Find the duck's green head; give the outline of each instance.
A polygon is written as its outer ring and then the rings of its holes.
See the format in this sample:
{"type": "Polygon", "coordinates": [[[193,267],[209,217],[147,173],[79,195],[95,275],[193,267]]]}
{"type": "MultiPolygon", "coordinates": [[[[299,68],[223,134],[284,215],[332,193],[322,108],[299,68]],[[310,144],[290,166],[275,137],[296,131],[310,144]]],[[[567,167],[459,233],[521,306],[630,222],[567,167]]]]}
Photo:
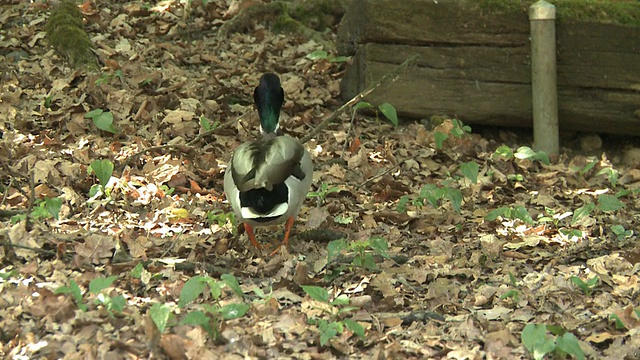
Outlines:
{"type": "Polygon", "coordinates": [[[282,106],[284,102],[284,92],[281,86],[280,81],[278,76],[272,73],[264,73],[260,79],[259,85],[254,89],[254,99],[259,115],[262,133],[275,133],[278,128],[279,117],[282,106]]]}

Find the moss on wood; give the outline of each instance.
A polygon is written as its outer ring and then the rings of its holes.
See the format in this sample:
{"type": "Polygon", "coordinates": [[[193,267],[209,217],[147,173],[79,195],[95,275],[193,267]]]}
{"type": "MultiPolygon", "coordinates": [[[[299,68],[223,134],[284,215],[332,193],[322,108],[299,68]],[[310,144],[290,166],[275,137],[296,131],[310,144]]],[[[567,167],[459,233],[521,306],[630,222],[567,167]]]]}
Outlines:
{"type": "Polygon", "coordinates": [[[72,67],[77,68],[97,68],[96,60],[92,50],[92,44],[83,26],[83,18],[82,14],[76,5],[71,1],[66,0],[60,3],[52,12],[47,23],[46,28],[47,37],[49,42],[54,48],[58,54],[67,60],[72,67]]]}

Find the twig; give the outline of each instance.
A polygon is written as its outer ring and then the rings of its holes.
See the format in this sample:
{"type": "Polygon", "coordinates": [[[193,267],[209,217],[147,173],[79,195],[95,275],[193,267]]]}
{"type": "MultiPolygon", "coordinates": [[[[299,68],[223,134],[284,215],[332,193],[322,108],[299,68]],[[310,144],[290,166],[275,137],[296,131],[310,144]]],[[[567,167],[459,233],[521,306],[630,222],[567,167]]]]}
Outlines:
{"type": "Polygon", "coordinates": [[[300,140],[301,143],[305,143],[316,135],[330,123],[334,121],[339,115],[343,113],[346,109],[351,107],[360,101],[384,83],[388,81],[395,81],[400,73],[410,65],[414,64],[418,59],[418,55],[413,55],[396,67],[390,72],[348,101],[335,111],[328,117],[321,122],[316,128],[300,140]]]}
{"type": "Polygon", "coordinates": [[[34,252],[42,254],[51,256],[55,256],[57,254],[53,251],[47,250],[18,244],[11,243],[10,241],[0,241],[0,246],[4,246],[8,247],[15,248],[30,250],[34,252]]]}
{"type": "Polygon", "coordinates": [[[358,186],[360,188],[364,187],[367,184],[375,180],[384,176],[392,171],[396,168],[403,164],[406,161],[414,159],[420,155],[418,154],[409,157],[402,160],[401,160],[392,166],[381,173],[371,177],[358,186]]]}

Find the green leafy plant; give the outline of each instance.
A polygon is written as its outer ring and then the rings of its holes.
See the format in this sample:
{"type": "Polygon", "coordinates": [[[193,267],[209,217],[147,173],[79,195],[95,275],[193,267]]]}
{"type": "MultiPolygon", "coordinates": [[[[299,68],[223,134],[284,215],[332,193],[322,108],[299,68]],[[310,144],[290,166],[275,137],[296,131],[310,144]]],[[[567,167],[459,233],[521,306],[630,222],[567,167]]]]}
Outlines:
{"type": "Polygon", "coordinates": [[[90,197],[93,199],[102,194],[110,196],[109,192],[106,186],[109,182],[111,178],[113,173],[114,167],[113,163],[107,159],[101,160],[96,160],[92,162],[87,170],[89,174],[94,173],[98,179],[99,184],[95,184],[91,187],[90,192],[90,197]]]}
{"type": "Polygon", "coordinates": [[[161,184],[163,185],[160,185],[160,189],[167,195],[170,196],[175,192],[175,188],[171,187],[171,188],[165,184],[161,184]]]}
{"type": "Polygon", "coordinates": [[[525,159],[535,161],[539,161],[546,165],[550,165],[550,161],[548,155],[543,151],[535,151],[529,147],[525,146],[521,146],[523,147],[518,148],[516,152],[514,153],[514,157],[520,159],[525,159]]]}
{"type": "Polygon", "coordinates": [[[85,118],[91,119],[96,127],[101,130],[106,131],[112,133],[117,133],[113,123],[113,114],[110,112],[106,112],[101,109],[95,109],[85,114],[85,118]]]}
{"type": "Polygon", "coordinates": [[[216,128],[220,125],[220,121],[216,121],[212,123],[210,120],[203,116],[201,116],[199,120],[200,121],[200,125],[205,132],[208,132],[216,128]]]}
{"type": "Polygon", "coordinates": [[[493,160],[494,159],[499,158],[508,159],[512,159],[514,158],[514,154],[510,147],[506,145],[501,145],[496,149],[492,155],[493,160]]]}
{"type": "Polygon", "coordinates": [[[576,276],[571,276],[570,280],[580,289],[584,292],[586,296],[590,297],[596,285],[598,284],[599,280],[598,276],[595,276],[585,282],[580,278],[576,276]]]}
{"type": "Polygon", "coordinates": [[[188,280],[183,286],[177,306],[165,304],[156,304],[149,309],[149,314],[160,331],[164,331],[172,322],[171,320],[178,308],[185,314],[180,323],[184,325],[195,325],[200,326],[208,332],[215,340],[219,335],[220,326],[224,321],[239,318],[245,315],[251,307],[246,303],[229,303],[222,306],[221,301],[224,287],[228,288],[237,296],[242,299],[244,295],[242,289],[234,276],[229,274],[223,274],[219,280],[206,276],[196,276],[188,280]],[[214,301],[190,305],[208,289],[208,296],[214,301]]]}
{"type": "Polygon", "coordinates": [[[558,326],[552,326],[541,324],[528,324],[523,330],[521,334],[521,341],[527,349],[532,355],[534,359],[539,360],[543,359],[548,354],[553,354],[559,358],[565,358],[568,354],[580,360],[586,359],[584,353],[580,347],[578,339],[573,334],[558,326]],[[550,332],[551,336],[547,333],[550,332]]]}
{"type": "MultiPolygon", "coordinates": [[[[123,311],[126,300],[122,295],[110,296],[102,291],[110,287],[117,278],[117,276],[111,276],[106,278],[96,278],[89,283],[89,294],[95,295],[94,304],[103,306],[109,313],[112,317],[114,312],[119,313],[123,311]]],[[[79,309],[86,312],[88,309],[88,305],[83,300],[82,292],[79,286],[75,280],[70,280],[70,284],[68,287],[64,286],[58,288],[54,293],[57,294],[70,294],[76,303],[79,309]]]]}
{"type": "Polygon", "coordinates": [[[453,209],[459,214],[461,211],[461,205],[463,197],[461,191],[459,190],[448,187],[439,187],[433,184],[427,184],[423,186],[419,195],[415,197],[411,197],[407,195],[404,195],[398,200],[397,211],[402,213],[406,212],[407,203],[419,208],[425,205],[425,201],[432,205],[433,207],[438,208],[441,204],[441,200],[449,200],[453,209]]]}
{"type": "Polygon", "coordinates": [[[325,316],[321,318],[313,317],[308,318],[309,324],[317,326],[320,333],[320,345],[324,346],[333,338],[347,330],[355,334],[361,339],[365,340],[365,330],[363,326],[353,319],[347,318],[343,315],[358,309],[357,307],[349,307],[349,299],[346,294],[342,294],[334,299],[330,299],[330,294],[323,288],[316,286],[304,286],[303,284],[302,289],[309,297],[316,301],[327,305],[320,308],[325,316]]]}
{"type": "Polygon", "coordinates": [[[327,271],[325,278],[326,281],[330,281],[340,275],[343,271],[355,268],[360,268],[368,270],[378,270],[376,259],[377,256],[387,259],[391,259],[388,253],[388,243],[384,238],[378,237],[374,237],[361,241],[349,242],[345,239],[332,240],[327,246],[328,255],[327,256],[327,262],[332,265],[327,271]],[[344,261],[345,262],[336,261],[342,258],[350,259],[350,262],[344,261]]]}
{"type": "Polygon", "coordinates": [[[474,184],[478,183],[477,182],[479,171],[479,165],[474,161],[470,161],[460,165],[460,170],[463,175],[467,178],[474,184]]]}
{"type": "Polygon", "coordinates": [[[614,225],[610,227],[612,231],[616,236],[618,240],[620,240],[631,237],[634,233],[634,231],[625,229],[624,226],[620,225],[614,225]]]}
{"type": "Polygon", "coordinates": [[[573,226],[575,224],[585,217],[589,216],[596,210],[606,213],[614,212],[625,208],[625,204],[618,198],[625,194],[625,192],[622,192],[615,195],[602,194],[597,197],[597,205],[591,202],[589,202],[575,210],[573,215],[572,224],[573,226]]]}
{"type": "MultiPolygon", "coordinates": [[[[37,220],[40,219],[47,219],[52,217],[58,219],[60,210],[62,205],[62,198],[47,198],[41,199],[37,199],[34,204],[34,206],[30,214],[31,219],[37,220]]],[[[11,217],[12,224],[16,224],[18,222],[26,219],[26,214],[18,214],[11,217]]]]}
{"type": "Polygon", "coordinates": [[[13,270],[9,271],[8,272],[3,269],[4,270],[0,271],[0,280],[4,280],[5,281],[13,277],[15,277],[19,275],[19,273],[17,270],[13,270]]]}
{"type": "Polygon", "coordinates": [[[521,293],[517,284],[517,282],[515,277],[510,271],[509,276],[510,283],[513,288],[509,290],[500,296],[501,301],[502,300],[507,299],[513,299],[513,302],[517,304],[519,302],[521,293]]]}
{"type": "Polygon", "coordinates": [[[611,168],[603,168],[596,174],[597,176],[606,175],[612,187],[616,187],[618,183],[618,180],[619,174],[618,170],[611,168]]]}
{"type": "Polygon", "coordinates": [[[335,186],[330,186],[325,182],[323,182],[317,190],[317,191],[308,192],[307,197],[313,198],[317,198],[317,202],[318,206],[324,204],[327,196],[328,195],[335,192],[339,192],[340,191],[339,187],[335,186]]]}
{"type": "Polygon", "coordinates": [[[305,56],[309,59],[314,61],[319,60],[327,60],[330,62],[335,63],[344,62],[348,61],[349,57],[343,56],[335,56],[328,53],[327,51],[323,50],[316,50],[305,56]]]}
{"type": "Polygon", "coordinates": [[[488,213],[484,218],[489,221],[493,221],[500,217],[507,219],[518,219],[530,225],[534,223],[532,218],[527,209],[523,206],[501,207],[493,210],[488,213]]]}
{"type": "Polygon", "coordinates": [[[590,162],[581,169],[579,169],[579,173],[582,177],[583,176],[591,170],[598,162],[598,160],[597,159],[590,162]]]}
{"type": "Polygon", "coordinates": [[[208,223],[212,224],[216,224],[220,227],[231,231],[234,235],[237,230],[237,223],[236,218],[234,212],[224,212],[218,209],[214,209],[206,213],[208,223]]]}
{"type": "MultiPolygon", "coordinates": [[[[384,103],[378,106],[378,110],[395,126],[399,125],[398,124],[398,119],[396,110],[394,106],[388,103],[384,103]]],[[[354,113],[361,109],[371,109],[377,112],[372,104],[362,101],[354,105],[352,109],[353,109],[354,113]]]]}
{"type": "Polygon", "coordinates": [[[98,79],[94,80],[96,85],[101,85],[110,83],[114,78],[118,78],[119,79],[121,83],[125,83],[125,79],[122,70],[119,70],[119,69],[114,71],[114,72],[110,74],[106,73],[103,72],[98,79]]]}
{"type": "Polygon", "coordinates": [[[434,131],[434,139],[436,143],[436,149],[442,149],[444,143],[449,137],[451,135],[456,138],[461,138],[466,133],[470,133],[472,128],[467,125],[464,125],[462,121],[454,118],[450,119],[452,126],[448,133],[440,131],[434,131]]]}

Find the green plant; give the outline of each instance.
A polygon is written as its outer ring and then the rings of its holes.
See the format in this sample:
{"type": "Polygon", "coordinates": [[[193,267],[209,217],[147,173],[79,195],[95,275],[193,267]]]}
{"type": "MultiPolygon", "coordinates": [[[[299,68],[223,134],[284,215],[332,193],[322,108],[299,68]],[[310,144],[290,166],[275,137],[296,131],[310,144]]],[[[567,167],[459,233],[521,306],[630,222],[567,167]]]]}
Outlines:
{"type": "Polygon", "coordinates": [[[611,168],[603,168],[595,175],[599,176],[602,175],[606,175],[612,187],[616,187],[618,183],[618,180],[619,174],[618,170],[611,168]]]}
{"type": "MultiPolygon", "coordinates": [[[[380,105],[379,104],[378,109],[394,126],[398,126],[398,119],[396,110],[394,106],[388,103],[384,103],[380,105]]],[[[361,109],[373,109],[376,113],[377,117],[377,110],[374,109],[373,105],[367,102],[361,101],[354,105],[352,109],[353,109],[354,114],[361,109]]]]}
{"type": "Polygon", "coordinates": [[[543,151],[535,151],[529,147],[525,146],[521,146],[523,147],[518,148],[516,152],[513,154],[515,158],[521,159],[525,159],[535,161],[539,161],[546,165],[550,165],[550,161],[548,155],[543,151]]]}
{"type": "Polygon", "coordinates": [[[94,199],[103,194],[105,194],[108,198],[110,195],[110,191],[107,186],[113,174],[114,165],[111,161],[107,159],[101,160],[94,160],[90,165],[87,170],[89,174],[94,173],[98,179],[99,184],[95,184],[91,187],[90,192],[90,201],[94,199]]]}
{"type": "Polygon", "coordinates": [[[175,188],[171,188],[165,184],[161,184],[163,185],[160,185],[160,189],[165,193],[165,195],[171,196],[175,191],[175,188]]]}
{"type": "Polygon", "coordinates": [[[574,211],[573,218],[571,224],[573,225],[580,221],[584,217],[588,216],[596,210],[606,213],[614,212],[624,208],[625,204],[618,198],[627,194],[625,192],[621,192],[615,195],[602,194],[597,197],[597,205],[591,202],[586,203],[574,211]]]}
{"type": "Polygon", "coordinates": [[[330,55],[327,51],[323,50],[316,50],[305,56],[309,59],[314,61],[319,60],[327,60],[332,63],[345,62],[349,59],[349,57],[343,56],[338,56],[330,55]]]}
{"type": "Polygon", "coordinates": [[[340,191],[339,187],[335,186],[330,186],[325,182],[323,182],[317,190],[317,191],[308,192],[307,197],[313,198],[317,198],[317,202],[318,206],[323,205],[328,194],[335,192],[339,192],[340,191]]]}
{"type": "Polygon", "coordinates": [[[513,159],[514,158],[514,154],[510,147],[506,145],[501,145],[496,149],[492,155],[492,159],[499,158],[509,159],[513,159]]]}
{"type": "Polygon", "coordinates": [[[205,132],[208,132],[216,128],[220,125],[220,121],[216,121],[212,123],[211,122],[210,120],[203,116],[201,116],[199,120],[200,120],[200,124],[202,128],[205,132]]]}
{"type": "Polygon", "coordinates": [[[500,217],[508,219],[518,219],[528,224],[534,224],[533,220],[527,209],[523,206],[501,207],[493,210],[488,213],[484,218],[489,221],[493,221],[500,217]]]}
{"type": "Polygon", "coordinates": [[[466,133],[470,133],[472,128],[467,125],[464,125],[462,121],[455,119],[450,119],[452,126],[448,133],[445,133],[441,131],[434,131],[434,139],[436,143],[436,147],[439,149],[443,148],[444,143],[449,137],[451,135],[459,139],[466,133]]]}
{"type": "Polygon", "coordinates": [[[553,354],[559,358],[565,358],[568,354],[580,360],[585,358],[584,353],[580,347],[578,340],[573,334],[558,326],[552,326],[541,324],[528,324],[523,330],[521,334],[521,341],[527,349],[532,355],[534,359],[539,360],[544,358],[548,354],[553,354]],[[547,332],[551,332],[552,336],[548,336],[547,332]]]}
{"type": "Polygon", "coordinates": [[[470,161],[460,165],[460,170],[463,175],[467,178],[474,184],[478,183],[477,182],[479,171],[479,165],[474,161],[470,161]]]}
{"type": "Polygon", "coordinates": [[[576,276],[571,276],[570,280],[580,289],[584,292],[586,296],[590,297],[595,287],[598,283],[599,279],[598,276],[595,276],[585,282],[583,280],[576,276]]]}
{"type": "Polygon", "coordinates": [[[316,286],[304,286],[303,284],[302,289],[309,297],[316,301],[326,305],[319,308],[325,316],[324,318],[312,317],[308,320],[309,324],[317,326],[320,333],[320,345],[324,346],[333,338],[342,333],[346,329],[357,335],[361,339],[365,339],[365,331],[364,327],[354,320],[349,318],[344,318],[344,314],[359,309],[356,307],[349,307],[349,299],[346,294],[342,294],[331,300],[328,291],[323,288],[316,286]]]}
{"type": "MultiPolygon", "coordinates": [[[[122,295],[110,296],[104,293],[103,290],[109,288],[117,278],[117,276],[112,276],[105,278],[96,278],[89,283],[89,294],[95,295],[94,304],[103,306],[112,317],[114,312],[119,313],[123,311],[126,300],[122,295]]],[[[88,309],[88,305],[83,300],[82,292],[78,284],[74,280],[70,280],[70,283],[69,287],[63,286],[55,290],[54,294],[71,294],[79,309],[86,312],[88,309]]]]}
{"type": "MultiPolygon", "coordinates": [[[[47,219],[52,217],[58,219],[60,210],[62,205],[62,199],[58,198],[47,198],[41,199],[37,199],[35,202],[30,215],[31,218],[36,220],[41,219],[47,219]]],[[[18,214],[11,217],[11,223],[15,224],[18,222],[26,219],[26,214],[18,214]]]]}
{"type": "Polygon", "coordinates": [[[499,158],[508,159],[518,158],[519,159],[526,159],[534,161],[539,161],[548,166],[550,163],[548,156],[545,152],[541,151],[535,151],[529,147],[523,146],[517,149],[515,153],[506,145],[500,145],[494,152],[492,156],[493,159],[499,158]]]}
{"type": "Polygon", "coordinates": [[[610,227],[612,231],[616,236],[618,240],[620,240],[631,237],[634,233],[634,231],[625,229],[624,226],[620,225],[614,225],[610,227]]]}
{"type": "Polygon", "coordinates": [[[598,160],[597,159],[590,162],[581,169],[580,168],[579,173],[582,177],[583,176],[593,168],[598,162],[598,160]]]}
{"type": "Polygon", "coordinates": [[[509,276],[510,283],[513,288],[509,290],[505,293],[500,296],[501,301],[502,300],[507,299],[513,299],[513,301],[516,305],[519,302],[521,293],[517,284],[517,282],[515,277],[510,271],[509,276]]]}
{"type": "Polygon", "coordinates": [[[397,211],[402,213],[406,212],[407,203],[420,208],[425,205],[425,200],[434,207],[436,208],[440,205],[440,201],[444,199],[449,200],[453,208],[457,213],[461,213],[461,204],[463,197],[461,191],[459,190],[448,187],[438,187],[433,184],[427,184],[423,186],[419,195],[415,197],[411,197],[407,195],[404,195],[398,200],[397,211]]]}
{"type": "Polygon", "coordinates": [[[116,133],[116,130],[113,124],[113,114],[110,112],[106,112],[101,109],[95,109],[85,114],[85,118],[93,119],[92,120],[95,126],[101,130],[106,131],[112,133],[116,133]]]}
{"type": "Polygon", "coordinates": [[[220,326],[224,321],[242,317],[249,311],[250,305],[243,303],[231,303],[222,305],[220,301],[225,287],[229,288],[234,294],[242,299],[244,295],[235,277],[230,274],[223,274],[219,280],[206,276],[196,276],[188,280],[182,288],[177,306],[165,304],[155,304],[149,310],[149,314],[161,333],[170,324],[175,312],[178,308],[185,314],[179,324],[186,325],[198,325],[207,331],[215,340],[219,335],[220,326]],[[187,307],[204,293],[207,288],[210,297],[213,301],[194,305],[195,311],[187,307]]]}
{"type": "Polygon", "coordinates": [[[207,212],[207,221],[211,224],[216,223],[219,227],[231,230],[229,231],[235,235],[237,229],[237,224],[236,217],[234,212],[228,212],[226,213],[219,209],[215,209],[207,212]]]}
{"type": "Polygon", "coordinates": [[[349,242],[345,239],[332,240],[327,246],[328,255],[327,262],[331,263],[342,255],[346,257],[352,257],[350,264],[341,263],[327,271],[325,278],[328,281],[338,276],[342,272],[347,269],[355,267],[362,268],[369,270],[377,270],[378,268],[376,261],[375,256],[380,256],[387,259],[391,259],[388,253],[388,243],[384,238],[378,237],[374,237],[361,241],[349,242]]]}
{"type": "Polygon", "coordinates": [[[98,79],[94,80],[96,85],[100,85],[110,83],[112,79],[117,78],[119,79],[121,83],[125,83],[125,79],[122,70],[117,70],[110,74],[103,72],[98,79]]]}

